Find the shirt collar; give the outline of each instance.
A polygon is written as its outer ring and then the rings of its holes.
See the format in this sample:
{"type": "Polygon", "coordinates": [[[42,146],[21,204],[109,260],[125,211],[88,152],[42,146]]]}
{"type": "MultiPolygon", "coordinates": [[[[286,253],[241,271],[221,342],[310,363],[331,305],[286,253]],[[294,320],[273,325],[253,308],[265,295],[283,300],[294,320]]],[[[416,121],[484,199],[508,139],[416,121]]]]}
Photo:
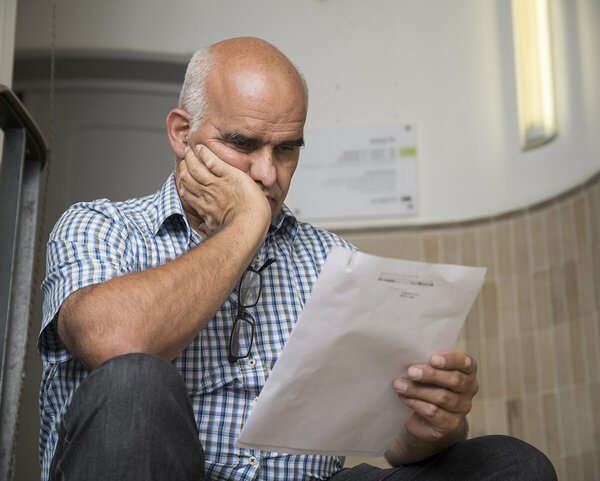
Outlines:
{"type": "Polygon", "coordinates": [[[153,231],[155,236],[171,217],[177,217],[183,222],[187,231],[188,239],[190,236],[190,229],[177,190],[175,180],[175,174],[172,173],[162,187],[158,194],[157,211],[157,215],[154,221],[153,231]]]}
{"type": "Polygon", "coordinates": [[[284,203],[279,213],[269,228],[269,235],[280,234],[278,235],[288,236],[292,240],[295,238],[298,227],[298,221],[289,208],[284,203]]]}

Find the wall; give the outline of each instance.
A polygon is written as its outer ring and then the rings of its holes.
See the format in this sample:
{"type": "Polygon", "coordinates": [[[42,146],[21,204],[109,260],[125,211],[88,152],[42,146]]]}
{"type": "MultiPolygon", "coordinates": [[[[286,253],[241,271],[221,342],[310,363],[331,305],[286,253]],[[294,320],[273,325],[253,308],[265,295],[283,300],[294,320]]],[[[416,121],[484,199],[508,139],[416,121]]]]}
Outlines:
{"type": "Polygon", "coordinates": [[[485,283],[459,337],[457,348],[470,353],[478,361],[480,390],[470,415],[471,435],[495,433],[512,435],[530,442],[548,455],[558,471],[559,480],[600,480],[600,255],[600,174],[592,179],[568,193],[541,204],[502,216],[470,223],[445,225],[426,229],[408,228],[375,233],[371,232],[346,234],[347,238],[363,249],[383,255],[416,260],[482,266],[488,269],[485,283]]]}
{"type": "MultiPolygon", "coordinates": [[[[230,36],[255,35],[270,39],[302,67],[311,88],[310,126],[367,125],[406,121],[415,123],[418,130],[420,215],[397,219],[397,223],[420,224],[468,219],[495,214],[540,201],[584,181],[600,169],[600,141],[594,133],[600,129],[600,59],[596,53],[600,40],[600,7],[596,0],[551,0],[559,126],[559,137],[547,147],[524,153],[518,147],[510,9],[510,1],[455,0],[451,2],[394,0],[334,0],[295,2],[274,2],[270,0],[205,2],[182,0],[149,3],[141,0],[96,2],[72,0],[57,0],[57,48],[64,50],[115,51],[127,54],[187,55],[196,48],[230,36]]],[[[49,37],[49,5],[39,0],[20,0],[17,45],[20,52],[48,49],[49,37]]]]}
{"type": "MultiPolygon", "coordinates": [[[[10,87],[12,84],[13,62],[17,9],[17,4],[16,0],[0,0],[0,84],[10,87]]],[[[0,130],[0,152],[2,152],[4,135],[0,130]]],[[[0,164],[2,160],[0,154],[0,164]]]]}

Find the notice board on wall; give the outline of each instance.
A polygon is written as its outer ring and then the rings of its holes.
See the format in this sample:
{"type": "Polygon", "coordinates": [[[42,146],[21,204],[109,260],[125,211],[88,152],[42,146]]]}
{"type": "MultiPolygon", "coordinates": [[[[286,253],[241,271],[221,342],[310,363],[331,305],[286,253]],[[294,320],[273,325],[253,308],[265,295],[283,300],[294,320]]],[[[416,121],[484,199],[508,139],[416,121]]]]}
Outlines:
{"type": "Polygon", "coordinates": [[[286,204],[299,219],[308,221],[327,227],[357,227],[388,225],[396,217],[417,214],[417,148],[415,126],[408,124],[361,127],[342,127],[327,129],[310,129],[305,132],[306,145],[300,155],[300,160],[287,198],[286,204]]]}

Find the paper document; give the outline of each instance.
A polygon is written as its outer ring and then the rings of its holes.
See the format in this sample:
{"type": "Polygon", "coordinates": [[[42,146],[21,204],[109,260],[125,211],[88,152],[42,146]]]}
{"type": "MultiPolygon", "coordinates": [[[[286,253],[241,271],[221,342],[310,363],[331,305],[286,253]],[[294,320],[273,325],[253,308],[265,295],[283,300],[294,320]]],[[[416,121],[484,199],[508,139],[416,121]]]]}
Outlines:
{"type": "Polygon", "coordinates": [[[383,258],[338,247],[333,247],[320,276],[288,341],[259,396],[235,445],[239,447],[295,454],[316,453],[328,455],[379,456],[391,445],[411,411],[400,401],[392,387],[394,378],[405,377],[408,366],[414,362],[426,362],[435,351],[452,349],[465,318],[484,282],[485,268],[423,263],[383,258]]]}

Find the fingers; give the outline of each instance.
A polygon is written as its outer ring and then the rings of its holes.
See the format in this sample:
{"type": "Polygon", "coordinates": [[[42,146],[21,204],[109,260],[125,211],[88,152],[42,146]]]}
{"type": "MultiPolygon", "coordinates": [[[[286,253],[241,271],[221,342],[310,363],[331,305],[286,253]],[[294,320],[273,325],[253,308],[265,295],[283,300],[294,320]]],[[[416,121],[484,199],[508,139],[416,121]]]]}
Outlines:
{"type": "Polygon", "coordinates": [[[442,351],[432,355],[430,359],[431,365],[436,368],[450,370],[454,369],[462,371],[466,373],[475,373],[477,370],[477,365],[473,358],[472,358],[467,354],[463,352],[458,352],[442,351]]]}
{"type": "Polygon", "coordinates": [[[466,395],[463,393],[458,393],[451,390],[434,386],[414,382],[404,379],[399,379],[394,382],[394,388],[405,404],[416,411],[418,409],[420,414],[424,417],[428,418],[429,410],[435,411],[440,408],[445,411],[452,413],[465,414],[470,411],[472,395],[466,395]]]}

